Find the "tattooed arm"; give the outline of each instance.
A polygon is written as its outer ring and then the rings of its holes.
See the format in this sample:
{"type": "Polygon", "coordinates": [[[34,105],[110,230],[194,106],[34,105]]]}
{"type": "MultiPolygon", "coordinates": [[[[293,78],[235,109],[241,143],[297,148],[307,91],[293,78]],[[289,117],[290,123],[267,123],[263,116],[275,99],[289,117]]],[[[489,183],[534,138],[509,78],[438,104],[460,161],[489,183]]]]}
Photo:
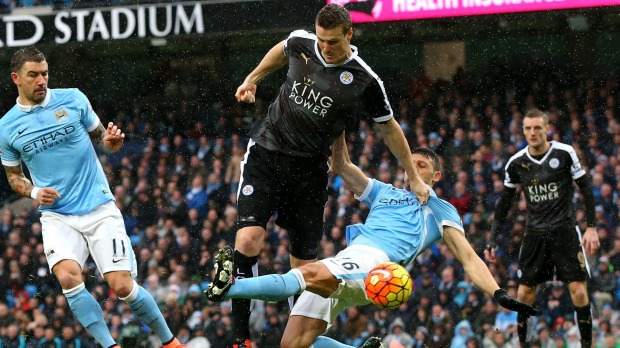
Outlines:
{"type": "Polygon", "coordinates": [[[11,189],[23,197],[30,197],[31,192],[34,187],[30,180],[25,176],[23,172],[21,163],[16,166],[4,166],[4,167],[11,189]]]}
{"type": "Polygon", "coordinates": [[[41,205],[48,206],[52,205],[56,199],[61,197],[60,193],[56,189],[48,187],[40,188],[35,187],[28,178],[24,175],[21,164],[17,166],[4,166],[5,171],[11,188],[16,192],[22,196],[32,198],[38,201],[41,205]],[[35,196],[31,197],[34,192],[35,196]]]}
{"type": "Polygon", "coordinates": [[[96,129],[95,129],[89,133],[90,138],[102,148],[105,152],[109,153],[118,151],[122,145],[125,136],[118,127],[111,122],[109,122],[106,130],[100,121],[96,129]]]}

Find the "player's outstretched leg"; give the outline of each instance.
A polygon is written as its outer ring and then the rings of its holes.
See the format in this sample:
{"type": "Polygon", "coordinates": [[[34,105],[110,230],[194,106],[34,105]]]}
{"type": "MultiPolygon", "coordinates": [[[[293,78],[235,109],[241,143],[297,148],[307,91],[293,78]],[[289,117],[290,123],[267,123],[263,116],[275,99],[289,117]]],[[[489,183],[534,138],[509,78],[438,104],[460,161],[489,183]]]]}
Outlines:
{"type": "Polygon", "coordinates": [[[213,280],[206,290],[207,297],[210,301],[217,302],[223,301],[225,296],[229,291],[233,281],[232,273],[233,269],[233,249],[229,246],[225,246],[224,248],[220,249],[215,258],[216,262],[215,269],[215,275],[213,280]]]}
{"type": "MultiPolygon", "coordinates": [[[[354,347],[339,342],[331,338],[323,336],[318,336],[314,341],[312,347],[319,348],[354,348],[354,347]]],[[[370,337],[358,348],[384,348],[380,338],[378,337],[370,337]]]]}

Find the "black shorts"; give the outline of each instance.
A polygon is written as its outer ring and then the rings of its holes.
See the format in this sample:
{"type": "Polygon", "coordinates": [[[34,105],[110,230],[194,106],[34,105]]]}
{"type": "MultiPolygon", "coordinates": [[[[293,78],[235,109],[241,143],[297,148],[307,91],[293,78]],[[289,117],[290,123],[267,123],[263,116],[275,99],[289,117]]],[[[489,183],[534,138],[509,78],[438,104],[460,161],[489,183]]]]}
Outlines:
{"type": "Polygon", "coordinates": [[[250,140],[245,158],[241,164],[241,176],[237,198],[238,206],[237,229],[252,226],[260,226],[265,228],[271,217],[276,214],[276,224],[288,230],[291,255],[299,259],[306,260],[315,259],[318,255],[319,245],[322,238],[324,209],[327,199],[327,192],[328,168],[327,161],[322,157],[296,157],[273,151],[268,150],[250,140]]]}
{"type": "Polygon", "coordinates": [[[534,286],[553,279],[554,273],[562,282],[585,281],[590,277],[583,247],[580,245],[581,235],[578,226],[565,226],[543,233],[526,233],[520,251],[518,276],[520,284],[534,286]]]}

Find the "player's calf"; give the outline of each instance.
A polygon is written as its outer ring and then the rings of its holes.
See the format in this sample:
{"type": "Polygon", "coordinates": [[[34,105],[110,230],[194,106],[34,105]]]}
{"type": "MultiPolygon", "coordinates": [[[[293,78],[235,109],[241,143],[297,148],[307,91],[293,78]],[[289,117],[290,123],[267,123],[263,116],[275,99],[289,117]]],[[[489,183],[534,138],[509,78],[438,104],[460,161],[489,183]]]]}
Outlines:
{"type": "Polygon", "coordinates": [[[223,301],[225,296],[228,292],[233,282],[232,272],[233,270],[233,249],[229,246],[225,246],[224,248],[220,249],[215,258],[216,262],[215,269],[215,275],[213,281],[208,287],[206,291],[207,298],[211,301],[215,302],[219,302],[223,301]]]}

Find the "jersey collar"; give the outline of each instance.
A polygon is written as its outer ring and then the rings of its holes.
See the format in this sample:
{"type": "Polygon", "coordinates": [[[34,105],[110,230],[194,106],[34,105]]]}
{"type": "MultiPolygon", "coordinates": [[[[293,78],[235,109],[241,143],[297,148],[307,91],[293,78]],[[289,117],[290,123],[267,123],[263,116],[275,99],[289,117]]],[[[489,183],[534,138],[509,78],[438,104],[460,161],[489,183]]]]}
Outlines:
{"type": "Polygon", "coordinates": [[[51,91],[48,87],[46,94],[46,96],[42,102],[38,104],[34,105],[24,105],[19,103],[19,97],[17,98],[16,103],[16,104],[19,109],[20,110],[24,112],[29,113],[33,111],[38,107],[45,107],[49,104],[51,97],[51,91]]]}
{"type": "Polygon", "coordinates": [[[529,145],[527,146],[526,151],[527,157],[533,162],[539,165],[545,162],[546,159],[548,158],[554,147],[555,141],[549,141],[550,145],[549,149],[547,151],[543,157],[539,160],[535,159],[529,152],[529,145]]]}
{"type": "Polygon", "coordinates": [[[358,55],[358,50],[356,46],[352,45],[349,46],[351,46],[352,54],[348,59],[341,63],[337,64],[327,64],[321,54],[318,43],[315,38],[315,53],[321,62],[325,67],[336,67],[341,66],[346,64],[357,57],[358,55]]]}

